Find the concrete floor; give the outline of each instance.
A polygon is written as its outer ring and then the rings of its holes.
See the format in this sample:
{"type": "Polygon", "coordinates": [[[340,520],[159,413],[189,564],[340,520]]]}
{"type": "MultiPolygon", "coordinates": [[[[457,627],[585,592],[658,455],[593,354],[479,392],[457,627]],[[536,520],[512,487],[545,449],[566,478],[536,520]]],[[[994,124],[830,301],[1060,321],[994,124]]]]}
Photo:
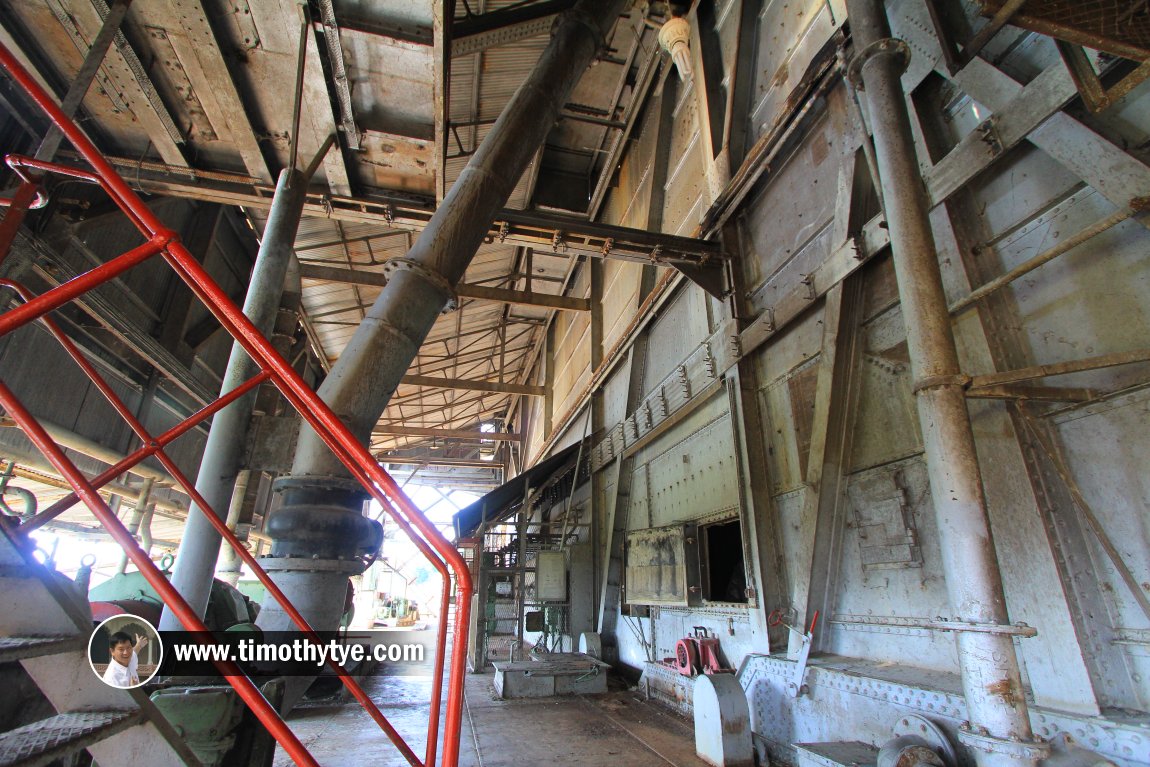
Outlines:
{"type": "MultiPolygon", "coordinates": [[[[467,676],[460,767],[523,767],[539,765],[640,766],[702,767],[706,764],[695,756],[692,723],[642,699],[639,692],[619,688],[604,695],[512,700],[496,700],[490,673],[467,676]]],[[[318,706],[293,712],[289,724],[323,767],[359,767],[365,764],[400,767],[408,764],[362,708],[353,701],[349,704],[318,706]]],[[[425,750],[430,678],[425,676],[393,676],[382,674],[367,679],[364,688],[421,759],[425,750]]],[[[291,761],[281,750],[275,758],[274,767],[290,767],[291,761]]]]}

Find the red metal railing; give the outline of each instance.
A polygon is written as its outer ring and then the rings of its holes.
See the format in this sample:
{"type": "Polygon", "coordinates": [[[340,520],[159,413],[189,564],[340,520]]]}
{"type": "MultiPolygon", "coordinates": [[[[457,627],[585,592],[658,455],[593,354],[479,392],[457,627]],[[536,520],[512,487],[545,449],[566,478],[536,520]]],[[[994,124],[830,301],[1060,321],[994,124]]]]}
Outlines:
{"type": "MultiPolygon", "coordinates": [[[[299,629],[316,641],[320,639],[254,558],[212,510],[163,449],[174,440],[260,383],[271,381],[363,486],[393,518],[442,576],[443,588],[425,757],[421,762],[354,679],[334,661],[328,665],[414,767],[432,767],[436,759],[453,573],[457,592],[456,626],[468,626],[472,585],[468,569],[460,554],[421,513],[351,433],[229,299],[179,241],[177,234],[166,229],[4,46],[0,45],[0,66],[56,124],[95,172],[13,156],[5,159],[24,181],[13,198],[0,200],[10,210],[0,224],[0,261],[6,256],[26,209],[43,199],[35,172],[60,174],[100,185],[146,238],[146,243],[37,297],[12,281],[0,281],[0,286],[15,291],[24,302],[0,315],[0,337],[39,319],[141,439],[141,447],[92,480],[84,476],[7,386],[0,382],[0,404],[75,490],[18,528],[30,532],[82,500],[113,537],[189,632],[207,629],[99,496],[99,487],[147,458],[155,457],[268,590],[299,629]],[[161,255],[262,370],[259,374],[157,437],[150,434],[66,335],[44,315],[155,255],[161,255]]],[[[261,693],[233,664],[219,666],[230,683],[297,764],[317,764],[261,693]]],[[[455,641],[449,668],[442,765],[453,767],[458,764],[466,641],[455,641]]]]}

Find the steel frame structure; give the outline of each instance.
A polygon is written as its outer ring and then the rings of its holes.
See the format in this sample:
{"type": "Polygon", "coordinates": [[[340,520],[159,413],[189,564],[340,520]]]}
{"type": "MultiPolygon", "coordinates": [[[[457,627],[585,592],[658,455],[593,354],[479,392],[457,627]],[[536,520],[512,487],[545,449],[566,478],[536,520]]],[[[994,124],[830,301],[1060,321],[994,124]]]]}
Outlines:
{"type": "MultiPolygon", "coordinates": [[[[241,312],[180,242],[177,234],[165,227],[7,48],[0,43],[0,65],[37,106],[45,112],[95,172],[17,156],[5,160],[23,180],[13,200],[0,200],[0,207],[9,207],[0,229],[16,228],[38,192],[40,174],[54,173],[100,185],[145,237],[147,242],[39,296],[10,281],[1,281],[0,286],[16,292],[22,303],[0,314],[0,337],[40,319],[141,440],[141,447],[95,478],[87,479],[7,385],[0,381],[0,404],[73,488],[73,493],[17,527],[18,532],[30,532],[82,500],[189,631],[206,632],[206,626],[150,559],[98,494],[98,489],[147,458],[154,456],[201,509],[212,526],[235,550],[301,631],[318,643],[319,638],[270,577],[197,493],[194,485],[163,451],[168,444],[263,382],[271,381],[351,473],[409,536],[442,577],[443,585],[426,752],[421,761],[353,678],[339,664],[328,664],[409,763],[416,767],[430,767],[436,763],[448,621],[453,575],[457,600],[456,626],[468,626],[472,590],[471,574],[461,555],[416,507],[345,426],[241,312]],[[81,352],[46,314],[139,264],[159,254],[260,367],[256,375],[158,437],[150,434],[81,352]]],[[[218,663],[219,671],[298,765],[318,764],[256,687],[233,663],[218,663]]],[[[441,764],[450,767],[458,764],[466,642],[455,642],[450,663],[441,764]]],[[[0,262],[8,255],[7,247],[0,249],[0,262]]]]}

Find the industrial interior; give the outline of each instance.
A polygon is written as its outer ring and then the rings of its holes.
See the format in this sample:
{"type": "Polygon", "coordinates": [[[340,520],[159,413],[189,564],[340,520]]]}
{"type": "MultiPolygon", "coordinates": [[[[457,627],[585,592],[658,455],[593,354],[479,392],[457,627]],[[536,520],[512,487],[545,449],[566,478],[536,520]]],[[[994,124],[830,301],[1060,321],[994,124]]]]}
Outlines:
{"type": "Polygon", "coordinates": [[[548,764],[762,767],[1132,767],[1150,764],[1150,40],[1147,0],[82,0],[0,0],[0,672],[0,765],[383,765],[495,767],[548,764]],[[161,637],[298,634],[353,645],[418,639],[428,651],[418,668],[392,658],[298,675],[260,676],[221,659],[205,677],[167,673],[155,646],[140,662],[161,672],[137,688],[108,688],[88,664],[94,627],[123,612],[159,627],[161,637]]]}

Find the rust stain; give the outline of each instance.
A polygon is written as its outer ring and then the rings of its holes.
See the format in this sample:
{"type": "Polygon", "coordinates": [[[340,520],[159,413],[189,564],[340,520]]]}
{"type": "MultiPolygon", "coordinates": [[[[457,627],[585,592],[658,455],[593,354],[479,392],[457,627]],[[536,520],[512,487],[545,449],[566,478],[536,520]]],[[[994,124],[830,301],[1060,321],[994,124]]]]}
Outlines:
{"type": "Polygon", "coordinates": [[[1001,680],[986,686],[986,690],[991,694],[1000,697],[1009,705],[1013,706],[1016,702],[1016,697],[1013,691],[1009,680],[1001,680]]]}

